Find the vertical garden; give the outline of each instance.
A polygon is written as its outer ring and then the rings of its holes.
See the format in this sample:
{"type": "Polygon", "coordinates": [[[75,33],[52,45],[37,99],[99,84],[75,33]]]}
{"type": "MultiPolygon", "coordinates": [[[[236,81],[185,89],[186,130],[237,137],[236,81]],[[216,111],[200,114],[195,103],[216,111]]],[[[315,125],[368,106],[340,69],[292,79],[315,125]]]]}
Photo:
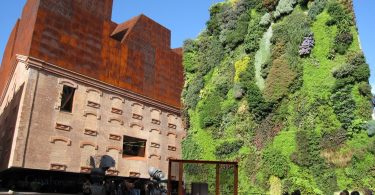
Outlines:
{"type": "MultiPolygon", "coordinates": [[[[210,9],[210,20],[206,23],[206,28],[195,40],[187,40],[184,45],[184,61],[185,83],[183,94],[184,115],[189,134],[183,142],[183,159],[221,160],[240,161],[239,192],[244,194],[248,192],[277,194],[298,189],[304,194],[331,194],[336,191],[347,189],[357,190],[370,189],[375,190],[375,125],[371,118],[372,107],[370,86],[368,82],[370,71],[360,47],[351,0],[229,0],[213,5],[210,9]]],[[[191,177],[199,177],[199,171],[191,167],[186,170],[191,177]]]]}

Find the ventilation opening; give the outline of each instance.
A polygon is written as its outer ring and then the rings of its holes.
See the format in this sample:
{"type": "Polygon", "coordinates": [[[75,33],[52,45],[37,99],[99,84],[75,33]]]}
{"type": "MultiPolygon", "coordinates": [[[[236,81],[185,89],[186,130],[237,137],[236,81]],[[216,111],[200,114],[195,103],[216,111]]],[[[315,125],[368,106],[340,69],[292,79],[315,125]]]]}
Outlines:
{"type": "Polygon", "coordinates": [[[66,86],[64,84],[63,89],[61,101],[60,110],[63,111],[68,112],[72,112],[73,102],[75,90],[76,89],[68,86],[66,86]]]}
{"type": "Polygon", "coordinates": [[[111,39],[112,38],[120,42],[121,42],[128,30],[129,29],[125,29],[115,34],[111,35],[111,39]]]}
{"type": "Polygon", "coordinates": [[[126,156],[134,156],[143,157],[145,156],[145,152],[146,140],[136,138],[127,136],[124,136],[123,149],[123,155],[126,156]]]}

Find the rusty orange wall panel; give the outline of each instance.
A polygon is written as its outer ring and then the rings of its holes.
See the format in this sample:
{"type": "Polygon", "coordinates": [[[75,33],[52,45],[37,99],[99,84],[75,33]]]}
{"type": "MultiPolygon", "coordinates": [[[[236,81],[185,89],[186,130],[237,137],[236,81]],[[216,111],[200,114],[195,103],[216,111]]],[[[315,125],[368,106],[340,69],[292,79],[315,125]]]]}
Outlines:
{"type": "MultiPolygon", "coordinates": [[[[17,22],[13,29],[9,38],[4,52],[0,69],[0,90],[1,92],[4,91],[8,83],[8,82],[11,78],[12,73],[14,69],[14,63],[12,63],[12,57],[13,55],[16,38],[17,33],[18,31],[19,21],[17,21],[17,22]]],[[[0,95],[0,99],[2,99],[2,98],[0,95]]],[[[1,95],[2,95],[2,93],[0,94],[1,95]]],[[[1,100],[0,102],[1,104],[1,100]]]]}
{"type": "Polygon", "coordinates": [[[28,0],[23,10],[20,21],[18,20],[11,34],[7,45],[5,49],[2,63],[0,69],[0,104],[6,92],[6,88],[12,76],[12,73],[15,67],[16,63],[16,54],[27,55],[29,54],[36,18],[37,13],[39,5],[39,0],[28,0]]]}
{"type": "Polygon", "coordinates": [[[35,12],[36,18],[35,25],[31,28],[34,35],[30,38],[31,44],[30,51],[28,55],[76,72],[131,91],[177,108],[180,108],[180,94],[183,86],[182,55],[170,48],[170,42],[171,32],[167,29],[144,15],[136,17],[122,24],[117,25],[110,20],[112,9],[113,0],[66,0],[57,2],[52,0],[40,0],[39,4],[36,0],[29,0],[28,4],[33,1],[38,7],[35,12]]]}

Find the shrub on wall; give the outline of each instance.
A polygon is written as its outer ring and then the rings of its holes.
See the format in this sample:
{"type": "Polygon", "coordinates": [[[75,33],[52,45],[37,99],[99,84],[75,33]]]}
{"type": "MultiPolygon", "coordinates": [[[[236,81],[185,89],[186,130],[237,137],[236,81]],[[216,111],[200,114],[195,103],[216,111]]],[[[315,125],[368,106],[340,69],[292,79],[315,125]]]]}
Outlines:
{"type": "Polygon", "coordinates": [[[263,26],[267,27],[271,24],[272,20],[272,17],[270,13],[267,13],[263,15],[259,24],[263,26]]]}
{"type": "Polygon", "coordinates": [[[226,141],[222,143],[218,146],[216,148],[215,155],[219,157],[224,157],[234,153],[238,151],[243,145],[244,144],[243,141],[239,140],[235,140],[237,141],[226,141]]]}
{"type": "Polygon", "coordinates": [[[272,176],[276,176],[279,178],[283,178],[287,175],[290,168],[288,162],[287,158],[283,155],[281,153],[279,150],[272,148],[268,148],[263,151],[262,158],[263,166],[264,170],[268,176],[268,177],[272,176]]]}
{"type": "Polygon", "coordinates": [[[333,104],[334,111],[337,116],[337,117],[342,124],[343,129],[348,129],[355,117],[354,112],[356,108],[356,104],[351,94],[351,91],[352,87],[353,86],[347,85],[331,95],[331,100],[333,104]]]}
{"type": "Polygon", "coordinates": [[[338,32],[335,38],[333,48],[336,52],[343,55],[347,50],[352,43],[353,41],[353,36],[351,32],[351,28],[352,22],[350,15],[348,15],[341,4],[335,1],[333,1],[328,4],[327,9],[327,10],[330,15],[332,19],[328,21],[327,20],[327,25],[337,25],[338,27],[338,32]]]}
{"type": "Polygon", "coordinates": [[[220,105],[217,103],[222,101],[222,99],[218,94],[216,91],[214,94],[210,94],[208,97],[203,100],[202,104],[200,104],[199,109],[200,121],[200,125],[202,128],[206,128],[211,126],[218,127],[220,126],[220,124],[222,116],[221,109],[220,105]]]}
{"type": "Polygon", "coordinates": [[[352,36],[351,32],[341,32],[340,34],[339,32],[335,38],[334,43],[334,50],[338,53],[342,55],[346,52],[352,43],[353,41],[353,34],[352,36]]]}
{"type": "Polygon", "coordinates": [[[315,20],[317,15],[318,15],[323,12],[324,9],[327,3],[327,0],[315,0],[312,5],[308,12],[308,16],[312,19],[315,20]]]}
{"type": "MultiPolygon", "coordinates": [[[[309,27],[311,21],[302,11],[297,11],[286,17],[283,21],[273,26],[273,36],[271,41],[274,45],[272,52],[279,51],[279,55],[286,54],[285,58],[292,69],[297,70],[297,67],[300,66],[299,51],[299,47],[304,37],[310,35],[311,31],[309,27]],[[277,50],[275,48],[276,46],[279,47],[277,50]]],[[[277,54],[273,53],[272,55],[273,59],[276,59],[277,54]]]]}
{"type": "Polygon", "coordinates": [[[250,15],[247,13],[245,13],[241,15],[237,21],[235,29],[233,30],[228,31],[228,33],[227,33],[223,43],[225,47],[231,50],[234,50],[239,44],[243,43],[243,42],[248,31],[248,24],[250,19],[250,15]]]}
{"type": "Polygon", "coordinates": [[[297,0],[280,0],[278,4],[274,13],[273,14],[274,18],[276,18],[276,19],[284,15],[288,14],[292,12],[294,8],[294,6],[297,2],[297,0]]]}
{"type": "Polygon", "coordinates": [[[304,37],[304,38],[299,48],[300,48],[299,51],[299,55],[302,56],[306,56],[310,54],[315,44],[313,33],[310,33],[308,36],[304,37]]]}
{"type": "Polygon", "coordinates": [[[359,92],[362,96],[367,97],[370,99],[372,98],[371,87],[369,83],[367,82],[361,82],[360,84],[359,82],[358,89],[359,92]]]}
{"type": "Polygon", "coordinates": [[[262,121],[263,119],[267,117],[272,110],[272,104],[266,101],[263,96],[259,88],[255,83],[251,83],[248,87],[246,92],[247,98],[249,105],[249,110],[253,115],[255,120],[258,122],[262,121]]]}
{"type": "Polygon", "coordinates": [[[244,43],[245,44],[244,47],[247,54],[254,52],[256,52],[259,48],[259,42],[263,35],[266,29],[265,27],[259,25],[261,18],[260,16],[253,17],[249,24],[248,29],[247,35],[246,35],[244,43]]]}
{"type": "Polygon", "coordinates": [[[293,70],[291,70],[286,60],[282,58],[281,59],[277,59],[273,61],[272,65],[267,78],[266,81],[266,86],[264,90],[264,94],[267,100],[270,101],[278,101],[288,93],[288,89],[289,87],[293,82],[297,75],[296,74],[293,70]]]}
{"type": "Polygon", "coordinates": [[[203,78],[199,75],[195,75],[187,85],[184,89],[182,95],[184,99],[184,104],[188,110],[189,109],[195,108],[199,100],[199,98],[200,90],[204,87],[204,83],[203,78]]]}
{"type": "Polygon", "coordinates": [[[296,133],[296,145],[297,143],[296,151],[292,154],[291,159],[293,162],[301,166],[310,167],[317,164],[320,164],[322,160],[320,157],[320,139],[318,135],[314,132],[313,132],[306,130],[301,130],[296,133]]]}
{"type": "MultiPolygon", "coordinates": [[[[368,136],[372,137],[373,136],[375,135],[375,120],[370,120],[372,121],[369,121],[366,125],[368,136]]],[[[373,147],[375,147],[375,144],[373,144],[373,147]]]]}
{"type": "Polygon", "coordinates": [[[263,6],[269,11],[273,11],[275,9],[277,4],[278,4],[279,0],[263,0],[263,6]]]}

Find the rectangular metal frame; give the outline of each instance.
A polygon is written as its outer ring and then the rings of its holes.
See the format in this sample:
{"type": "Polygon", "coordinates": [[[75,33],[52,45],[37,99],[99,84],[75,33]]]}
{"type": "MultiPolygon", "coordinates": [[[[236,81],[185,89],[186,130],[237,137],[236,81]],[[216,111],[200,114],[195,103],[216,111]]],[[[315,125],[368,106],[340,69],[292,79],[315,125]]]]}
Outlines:
{"type": "Polygon", "coordinates": [[[175,159],[171,159],[169,160],[168,171],[168,186],[167,184],[168,191],[167,195],[171,195],[172,188],[171,181],[171,169],[172,163],[178,163],[179,165],[179,178],[178,190],[178,194],[181,195],[183,194],[183,187],[182,189],[183,181],[183,164],[209,164],[216,165],[216,195],[220,195],[220,165],[233,165],[234,167],[234,188],[233,192],[234,195],[238,195],[238,162],[222,161],[215,161],[195,160],[187,160],[175,159]]]}

